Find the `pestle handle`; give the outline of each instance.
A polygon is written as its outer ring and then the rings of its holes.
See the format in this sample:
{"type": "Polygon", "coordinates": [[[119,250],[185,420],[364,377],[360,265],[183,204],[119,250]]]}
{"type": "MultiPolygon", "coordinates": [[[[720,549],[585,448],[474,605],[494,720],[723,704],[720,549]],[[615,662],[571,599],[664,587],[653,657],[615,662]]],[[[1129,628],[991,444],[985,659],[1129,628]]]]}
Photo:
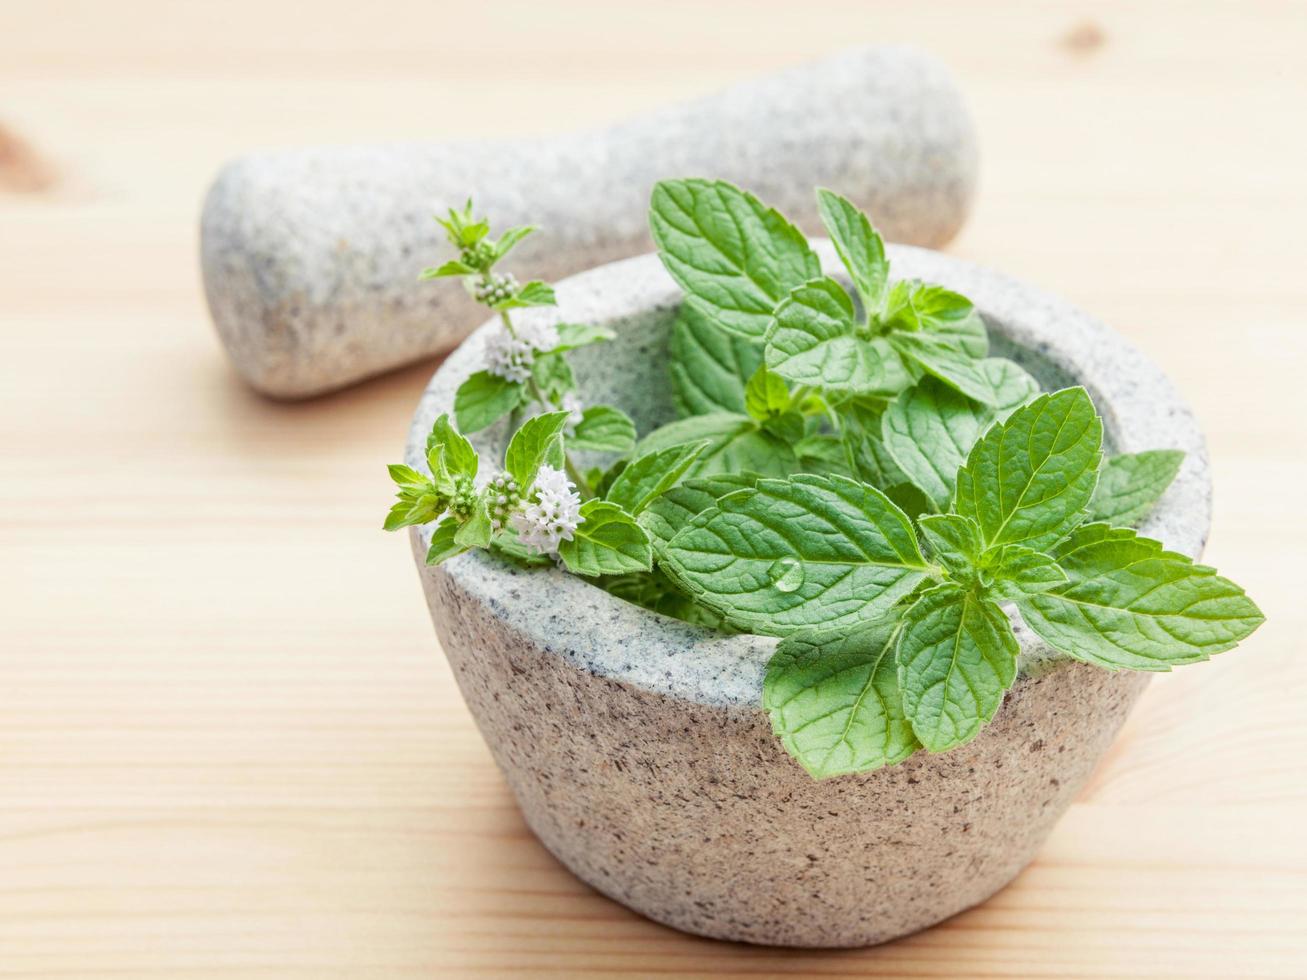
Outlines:
{"type": "Polygon", "coordinates": [[[312,148],[252,154],[225,165],[206,196],[201,225],[201,259],[207,300],[216,328],[240,376],[270,397],[299,398],[320,394],[454,347],[486,314],[457,287],[418,282],[419,271],[449,256],[449,247],[432,216],[471,197],[496,228],[531,223],[543,228],[516,249],[510,266],[520,277],[553,280],[595,265],[650,250],[646,213],[652,184],[663,177],[714,176],[745,186],[811,233],[819,231],[813,188],[828,185],[862,206],[889,240],[937,247],[952,238],[966,217],[975,185],[977,156],[972,123],[956,86],[940,64],[912,48],[885,46],[857,49],[743,84],[695,102],[666,108],[599,131],[508,143],[434,143],[312,148]]]}

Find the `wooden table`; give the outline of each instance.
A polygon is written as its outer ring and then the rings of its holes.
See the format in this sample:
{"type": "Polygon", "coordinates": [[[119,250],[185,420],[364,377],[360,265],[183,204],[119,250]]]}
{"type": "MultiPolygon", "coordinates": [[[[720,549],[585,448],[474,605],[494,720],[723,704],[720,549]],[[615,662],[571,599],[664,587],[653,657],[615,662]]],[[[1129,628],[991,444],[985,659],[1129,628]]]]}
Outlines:
{"type": "Polygon", "coordinates": [[[28,3],[6,0],[0,13],[0,976],[46,977],[370,977],[661,974],[1242,977],[1307,975],[1307,688],[1304,491],[1307,264],[1307,7],[1286,3],[801,3],[430,3],[28,3]],[[1243,650],[1155,681],[1108,758],[1033,866],[993,900],[931,931],[878,949],[812,954],[697,941],[642,920],[577,883],[527,833],[436,648],[404,539],[377,530],[390,493],[382,464],[396,458],[430,362],[315,403],[276,405],[249,393],[230,373],[203,309],[196,259],[197,209],[220,160],[257,145],[547,131],[603,121],[863,40],[923,41],[956,68],[983,133],[984,182],[976,214],[951,250],[1042,284],[1101,316],[1166,365],[1210,433],[1218,496],[1209,558],[1250,588],[1270,620],[1243,650]]]}

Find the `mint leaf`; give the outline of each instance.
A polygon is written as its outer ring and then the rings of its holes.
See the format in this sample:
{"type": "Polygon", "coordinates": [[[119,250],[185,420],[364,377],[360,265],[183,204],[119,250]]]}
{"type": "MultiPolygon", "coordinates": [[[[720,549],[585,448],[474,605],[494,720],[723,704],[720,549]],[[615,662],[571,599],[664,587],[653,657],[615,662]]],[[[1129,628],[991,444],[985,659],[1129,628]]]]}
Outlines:
{"type": "Polygon", "coordinates": [[[549,353],[561,353],[602,342],[610,341],[616,337],[615,332],[608,328],[590,324],[562,323],[556,325],[560,340],[559,344],[552,349],[549,353]]]}
{"type": "Polygon", "coordinates": [[[878,310],[885,290],[889,269],[882,240],[866,216],[844,197],[820,187],[817,191],[819,213],[823,223],[866,308],[872,311],[878,310]]]}
{"type": "Polygon", "coordinates": [[[978,566],[983,548],[979,526],[971,519],[952,514],[928,515],[918,519],[918,528],[932,557],[942,565],[956,578],[964,578],[970,576],[978,566]]]}
{"type": "Polygon", "coordinates": [[[581,505],[580,514],[583,520],[574,532],[572,539],[560,542],[558,553],[568,570],[576,574],[591,576],[650,570],[652,566],[652,554],[647,535],[630,514],[614,503],[592,499],[581,505]]]}
{"type": "Polygon", "coordinates": [[[608,500],[618,505],[634,516],[638,516],[650,502],[677,483],[707,446],[705,441],[685,443],[647,452],[633,460],[616,476],[606,494],[608,500]]]}
{"type": "Polygon", "coordinates": [[[652,432],[640,443],[639,451],[646,452],[695,441],[706,441],[707,445],[689,472],[689,476],[707,476],[720,473],[753,472],[768,476],[787,476],[795,470],[797,463],[793,450],[783,438],[761,428],[757,422],[746,416],[729,413],[714,413],[708,415],[694,416],[670,423],[652,432]]]}
{"type": "Polygon", "coordinates": [[[834,434],[818,432],[805,436],[794,444],[793,449],[798,459],[798,471],[823,475],[833,474],[851,477],[858,475],[851,465],[844,441],[834,434]]]}
{"type": "Polygon", "coordinates": [[[765,206],[752,195],[722,181],[689,179],[661,181],[655,185],[651,200],[650,229],[665,268],[687,294],[687,302],[727,330],[761,341],[774,308],[793,286],[820,274],[819,262],[801,232],[776,211],[765,206]]]}
{"type": "Polygon", "coordinates": [[[819,278],[796,287],[777,307],[765,339],[765,362],[770,369],[795,384],[816,386],[832,392],[861,394],[898,391],[912,380],[902,360],[885,338],[863,337],[855,333],[853,302],[840,284],[831,278],[819,278]]]}
{"type": "Polygon", "coordinates": [[[746,381],[762,362],[762,349],[754,343],[722,329],[713,323],[708,316],[688,304],[683,304],[673,326],[670,343],[671,373],[674,397],[679,413],[685,416],[725,411],[744,413],[744,392],[746,381]]]}
{"type": "Polygon", "coordinates": [[[567,447],[581,450],[618,452],[623,453],[631,451],[636,443],[636,429],[632,420],[624,413],[615,407],[603,405],[595,405],[584,410],[572,436],[567,437],[567,447]]]}
{"type": "Polygon", "coordinates": [[[517,482],[523,497],[527,496],[541,465],[550,461],[551,452],[566,424],[570,413],[563,411],[537,415],[527,420],[512,437],[505,454],[505,469],[517,482]]]}
{"type": "Polygon", "coordinates": [[[420,275],[420,280],[429,280],[447,277],[458,277],[476,274],[481,270],[458,260],[449,260],[436,267],[424,269],[420,275]]]}
{"type": "Polygon", "coordinates": [[[928,332],[909,333],[896,331],[889,334],[889,343],[905,359],[968,397],[987,405],[996,406],[1003,396],[994,387],[985,359],[977,359],[955,346],[953,342],[928,332]]]}
{"type": "Polygon", "coordinates": [[[992,384],[999,403],[993,407],[980,404],[933,378],[926,378],[894,400],[884,413],[881,428],[883,443],[899,467],[933,502],[937,510],[947,509],[953,494],[957,473],[977,439],[995,421],[1005,417],[1038,392],[1037,382],[1013,362],[1001,358],[978,362],[992,384]]]}
{"type": "Polygon", "coordinates": [[[739,489],[755,486],[759,478],[758,474],[720,474],[711,477],[689,480],[668,489],[650,501],[639,516],[639,522],[649,534],[656,552],[660,551],[674,535],[700,513],[715,505],[720,498],[739,489]]]}
{"type": "Polygon", "coordinates": [[[903,714],[894,651],[899,629],[896,620],[885,620],[841,634],[800,633],[781,640],[769,663],[763,685],[763,705],[783,746],[814,777],[820,779],[850,773],[866,772],[903,761],[920,746],[903,714]]]}
{"type": "Polygon", "coordinates": [[[1089,506],[1089,519],[1121,526],[1130,526],[1140,523],[1153,508],[1174,479],[1184,459],[1184,452],[1176,450],[1150,450],[1134,454],[1122,454],[1107,459],[1101,469],[1098,483],[1089,506]]]}
{"type": "Polygon", "coordinates": [[[478,371],[460,385],[455,396],[455,413],[460,431],[467,433],[476,432],[486,428],[514,410],[521,404],[524,394],[524,385],[509,381],[488,371],[478,371]]]}
{"type": "Polygon", "coordinates": [[[881,438],[882,420],[885,409],[884,402],[855,399],[840,406],[839,413],[842,436],[848,460],[856,475],[862,481],[881,488],[911,481],[890,453],[881,438]]]}
{"type": "Polygon", "coordinates": [[[754,632],[782,635],[805,628],[838,629],[877,618],[925,578],[928,567],[920,553],[909,519],[881,492],[846,478],[803,475],[787,480],[760,480],[756,487],[729,493],[676,534],[663,550],[664,570],[699,600],[754,632]]]}
{"type": "Polygon", "coordinates": [[[493,245],[493,251],[494,261],[501,259],[524,238],[538,230],[535,226],[520,226],[507,229],[493,245]]]}
{"type": "Polygon", "coordinates": [[[1084,388],[1075,387],[1043,395],[1014,412],[1007,420],[996,424],[972,447],[966,463],[958,472],[954,512],[974,519],[980,526],[986,547],[1015,542],[1042,551],[1080,522],[1094,489],[1101,455],[1102,425],[1084,388]]]}
{"type": "Polygon", "coordinates": [[[548,353],[535,356],[531,368],[532,377],[539,389],[552,404],[558,404],[564,395],[574,391],[576,387],[574,375],[566,356],[561,353],[548,353]]]}
{"type": "Polygon", "coordinates": [[[1068,576],[1051,556],[1020,545],[1007,544],[984,556],[982,562],[993,581],[989,589],[989,596],[998,602],[1015,601],[1025,596],[1047,592],[1068,582],[1068,576]]]}
{"type": "Polygon", "coordinates": [[[430,480],[427,476],[404,464],[388,464],[387,469],[392,481],[401,488],[414,487],[424,488],[430,484],[430,480]]]}
{"type": "Polygon", "coordinates": [[[469,197],[463,209],[448,208],[448,220],[435,217],[436,222],[444,228],[451,243],[465,249],[473,247],[489,234],[489,222],[484,219],[476,220],[473,215],[473,204],[469,197]]]}
{"type": "Polygon", "coordinates": [[[402,494],[400,500],[392,506],[383,524],[383,529],[387,531],[395,531],[404,527],[425,524],[439,516],[444,509],[443,502],[432,493],[420,493],[412,495],[402,494]]]}
{"type": "Polygon", "coordinates": [[[469,441],[450,424],[447,413],[442,413],[435,421],[427,440],[428,455],[437,447],[441,450],[444,464],[448,472],[454,476],[463,475],[475,477],[478,471],[479,461],[477,453],[469,441]]]}
{"type": "Polygon", "coordinates": [[[471,516],[459,527],[453,532],[453,540],[454,544],[463,548],[486,548],[490,546],[494,533],[493,527],[487,512],[484,500],[479,500],[471,516]]]}
{"type": "Polygon", "coordinates": [[[466,551],[467,547],[456,542],[455,537],[460,528],[460,523],[452,517],[447,517],[438,524],[433,532],[430,545],[425,560],[427,565],[435,565],[466,551]]]}
{"type": "Polygon", "coordinates": [[[984,358],[988,351],[988,339],[983,320],[969,299],[943,287],[914,280],[902,280],[892,285],[886,300],[886,309],[881,319],[885,326],[892,331],[921,331],[931,338],[975,359],[984,358]]]}
{"type": "Polygon", "coordinates": [[[952,585],[942,585],[922,595],[904,614],[904,627],[897,650],[899,680],[905,713],[917,738],[930,752],[942,752],[970,741],[993,716],[1015,678],[1019,648],[1008,619],[998,605],[952,585]]]}
{"type": "Polygon", "coordinates": [[[1164,551],[1160,543],[1126,530],[1095,523],[1078,529],[1050,552],[1070,581],[1048,593],[1019,598],[1017,606],[1029,627],[1055,648],[1075,658],[1110,669],[1169,670],[1174,666],[1205,660],[1236,645],[1264,622],[1264,616],[1242,589],[1207,566],[1195,565],[1183,556],[1164,551]]]}
{"type": "Polygon", "coordinates": [[[513,295],[505,299],[490,305],[491,310],[504,311],[518,308],[552,306],[557,305],[553,287],[541,281],[534,280],[526,283],[513,295]]]}
{"type": "Polygon", "coordinates": [[[391,508],[383,524],[385,530],[394,531],[407,526],[424,524],[436,519],[446,508],[446,501],[431,478],[404,464],[390,464],[388,468],[389,475],[398,488],[397,501],[391,508]]]}
{"type": "Polygon", "coordinates": [[[786,413],[790,407],[790,396],[788,387],[781,377],[767,370],[765,366],[760,365],[750,378],[745,388],[745,405],[747,414],[756,420],[763,422],[786,413]]]}

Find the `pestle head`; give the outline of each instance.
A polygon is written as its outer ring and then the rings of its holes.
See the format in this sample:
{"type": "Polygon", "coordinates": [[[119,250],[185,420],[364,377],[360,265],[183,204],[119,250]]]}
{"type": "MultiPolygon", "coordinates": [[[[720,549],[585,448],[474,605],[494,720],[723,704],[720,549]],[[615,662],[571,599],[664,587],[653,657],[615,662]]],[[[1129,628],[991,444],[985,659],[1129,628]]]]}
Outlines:
{"type": "Polygon", "coordinates": [[[225,165],[208,192],[201,221],[201,260],[207,300],[216,328],[238,373],[254,388],[276,398],[301,398],[321,394],[452,348],[485,316],[457,287],[417,281],[420,270],[451,255],[434,215],[471,197],[496,228],[529,223],[543,228],[514,251],[511,267],[522,278],[556,279],[592,266],[652,249],[646,222],[650,191],[657,179],[703,175],[736,182],[779,209],[809,233],[819,232],[813,187],[830,186],[863,207],[889,240],[936,247],[950,240],[966,218],[975,187],[977,153],[972,122],[955,83],[939,63],[910,47],[882,46],[859,49],[745,83],[698,101],[663,109],[599,131],[507,143],[430,143],[314,148],[251,154],[225,165]]]}

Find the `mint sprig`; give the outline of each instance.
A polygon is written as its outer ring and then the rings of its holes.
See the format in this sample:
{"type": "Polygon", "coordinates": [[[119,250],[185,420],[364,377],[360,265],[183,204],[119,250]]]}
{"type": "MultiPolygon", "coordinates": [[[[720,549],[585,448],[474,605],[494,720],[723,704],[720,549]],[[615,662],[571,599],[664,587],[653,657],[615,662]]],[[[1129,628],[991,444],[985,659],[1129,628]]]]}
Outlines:
{"type": "Polygon", "coordinates": [[[1082,387],[1041,393],[1037,380],[1010,359],[991,357],[984,319],[968,299],[941,285],[892,278],[886,249],[869,218],[838,193],[818,190],[818,209],[847,279],[824,275],[802,234],[776,210],[725,182],[691,179],[660,182],[651,201],[650,227],[665,267],[687,293],[670,338],[670,391],[680,418],[642,436],[619,407],[581,404],[569,352],[614,338],[606,327],[555,321],[547,309],[556,299],[548,283],[518,281],[495,266],[532,228],[509,229],[496,240],[469,204],[440,220],[458,254],[422,277],[458,277],[500,321],[485,337],[485,365],[461,385],[453,401],[457,427],[444,414],[434,423],[422,467],[390,466],[397,495],[384,527],[432,525],[428,564],[481,548],[528,567],[556,564],[623,599],[705,628],[780,637],[766,673],[761,700],[781,745],[817,779],[863,772],[901,762],[916,751],[946,752],[979,736],[1017,677],[1019,646],[1011,624],[1016,616],[1060,654],[1104,669],[1167,670],[1229,650],[1261,625],[1263,615],[1237,584],[1135,532],[1181,469],[1183,453],[1161,449],[1103,459],[1104,424],[1082,387]],[[486,467],[464,434],[507,423],[511,436],[501,467],[486,467]],[[606,454],[583,474],[572,453],[606,454]]]}

